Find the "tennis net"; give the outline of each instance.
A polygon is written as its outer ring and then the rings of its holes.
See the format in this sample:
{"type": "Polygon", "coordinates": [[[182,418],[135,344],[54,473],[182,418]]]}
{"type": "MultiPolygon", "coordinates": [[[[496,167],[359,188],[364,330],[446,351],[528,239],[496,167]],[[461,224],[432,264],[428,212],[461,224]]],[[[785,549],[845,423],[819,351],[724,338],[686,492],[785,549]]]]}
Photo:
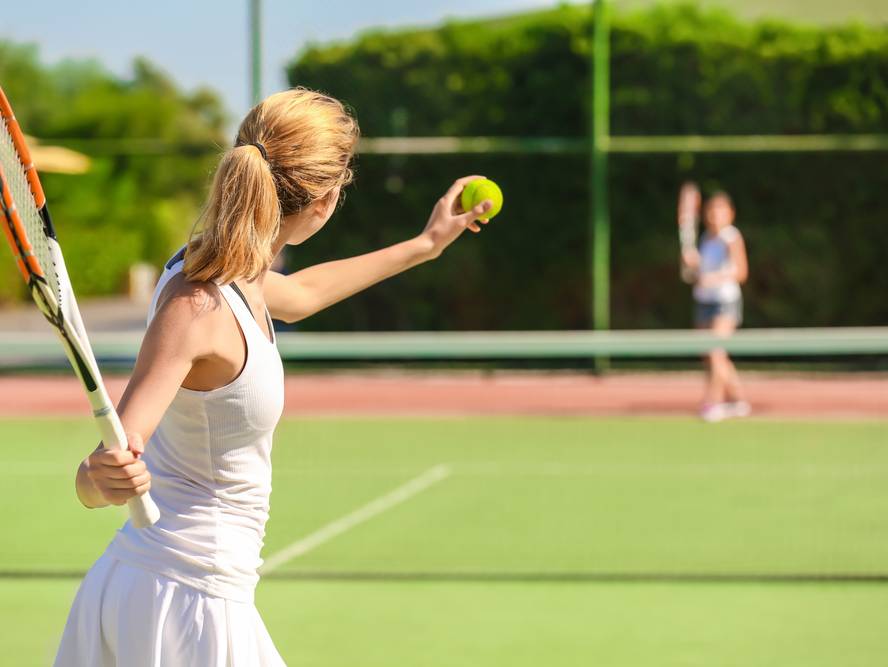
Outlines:
{"type": "MultiPolygon", "coordinates": [[[[848,328],[800,328],[742,329],[727,339],[697,330],[558,331],[321,333],[307,332],[280,332],[277,338],[282,357],[288,361],[311,360],[355,361],[372,360],[451,360],[580,359],[604,356],[624,358],[672,358],[693,357],[719,347],[738,357],[794,358],[816,356],[888,356],[888,327],[853,327],[848,328]]],[[[64,355],[55,338],[41,333],[8,333],[0,333],[0,368],[64,365],[64,355]]],[[[143,334],[136,333],[100,333],[90,337],[99,359],[126,361],[134,360],[143,334]]]]}

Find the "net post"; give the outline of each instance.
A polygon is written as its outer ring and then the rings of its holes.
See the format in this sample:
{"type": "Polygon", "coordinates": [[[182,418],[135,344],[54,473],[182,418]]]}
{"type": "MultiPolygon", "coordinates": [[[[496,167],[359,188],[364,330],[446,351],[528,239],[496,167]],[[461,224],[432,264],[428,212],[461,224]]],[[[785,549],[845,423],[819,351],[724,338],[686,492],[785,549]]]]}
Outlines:
{"type": "Polygon", "coordinates": [[[249,0],[249,30],[250,52],[250,85],[251,105],[255,105],[262,100],[262,44],[261,21],[261,0],[249,0]]]}
{"type": "MultiPolygon", "coordinates": [[[[404,152],[397,152],[388,157],[388,175],[386,181],[386,189],[392,193],[399,193],[403,190],[405,185],[403,175],[408,154],[404,152]]],[[[389,115],[390,135],[397,141],[401,141],[408,136],[409,110],[403,106],[396,106],[389,115]]]]}
{"type": "MultiPolygon", "coordinates": [[[[609,10],[607,0],[593,0],[592,7],[593,37],[590,52],[590,68],[592,97],[590,127],[590,184],[591,198],[589,230],[591,264],[590,269],[591,292],[590,319],[593,329],[606,330],[610,328],[610,229],[607,194],[608,147],[609,129],[609,10]]],[[[596,370],[602,371],[607,369],[609,362],[608,357],[595,357],[596,370]]]]}

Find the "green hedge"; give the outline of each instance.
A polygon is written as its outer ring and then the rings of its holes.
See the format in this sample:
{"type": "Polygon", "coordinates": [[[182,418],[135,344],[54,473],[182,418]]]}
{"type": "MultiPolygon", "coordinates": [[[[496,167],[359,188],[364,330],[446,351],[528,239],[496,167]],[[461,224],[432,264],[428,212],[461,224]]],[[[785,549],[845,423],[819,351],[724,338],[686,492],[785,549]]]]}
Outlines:
{"type": "MultiPolygon", "coordinates": [[[[92,168],[84,175],[41,174],[42,180],[75,289],[81,296],[119,292],[125,289],[128,267],[139,260],[160,264],[186,236],[196,216],[215,159],[214,155],[181,153],[175,156],[91,154],[92,168]]],[[[0,80],[26,133],[48,144],[74,139],[115,141],[147,138],[194,145],[223,145],[225,118],[216,94],[203,90],[184,95],[168,78],[145,60],[134,61],[132,77],[121,80],[91,61],[68,61],[49,67],[41,64],[35,48],[0,41],[0,80]]],[[[0,302],[23,297],[22,283],[10,261],[0,261],[0,302]]],[[[10,253],[2,243],[2,258],[10,253]]]]}
{"type": "MultiPolygon", "coordinates": [[[[881,262],[888,245],[888,172],[885,154],[833,154],[667,155],[615,156],[611,159],[610,190],[613,227],[613,324],[617,327],[687,327],[690,313],[688,289],[678,282],[674,212],[677,187],[685,177],[729,190],[736,200],[751,259],[751,279],[746,291],[748,324],[756,326],[863,325],[888,323],[888,273],[881,262]]],[[[461,239],[441,260],[373,289],[306,322],[313,329],[392,329],[555,328],[587,326],[588,166],[582,157],[483,156],[402,157],[364,156],[358,160],[358,180],[330,229],[290,254],[292,268],[394,242],[420,230],[431,205],[455,175],[480,172],[501,182],[507,199],[504,213],[480,236],[461,239]]],[[[888,29],[858,26],[810,29],[769,22],[745,24],[724,13],[675,6],[613,17],[611,126],[614,134],[888,132],[888,29]]],[[[489,21],[454,23],[431,30],[367,33],[350,42],[309,47],[288,68],[290,82],[327,91],[354,106],[366,136],[386,136],[397,130],[393,119],[406,111],[409,135],[583,136],[587,128],[589,13],[584,7],[569,7],[489,21]]]]}

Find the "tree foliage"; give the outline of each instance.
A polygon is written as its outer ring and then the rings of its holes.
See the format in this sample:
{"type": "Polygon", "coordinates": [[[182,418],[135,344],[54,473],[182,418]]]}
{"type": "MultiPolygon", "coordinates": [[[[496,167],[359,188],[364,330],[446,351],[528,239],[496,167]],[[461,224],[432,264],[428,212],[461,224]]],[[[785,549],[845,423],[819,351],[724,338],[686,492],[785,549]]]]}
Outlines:
{"type": "MultiPolygon", "coordinates": [[[[612,156],[610,190],[613,231],[613,321],[617,327],[687,326],[690,314],[688,289],[678,283],[674,212],[678,184],[694,177],[708,189],[725,188],[733,194],[751,257],[751,281],[746,289],[748,324],[761,326],[878,324],[888,322],[888,275],[881,259],[888,245],[888,173],[885,154],[837,153],[824,154],[674,155],[612,156]]],[[[306,326],[324,329],[437,329],[582,327],[588,325],[588,164],[582,156],[538,157],[501,155],[397,158],[367,155],[358,160],[358,182],[331,228],[292,255],[294,267],[375,247],[417,232],[436,198],[456,175],[479,172],[502,183],[506,200],[505,210],[480,237],[461,239],[441,260],[372,290],[311,320],[306,326]]],[[[855,25],[814,29],[773,22],[744,23],[723,12],[674,5],[614,16],[612,35],[611,129],[614,134],[888,133],[888,29],[855,25]]],[[[406,111],[409,135],[583,136],[587,133],[590,14],[585,7],[563,6],[553,10],[487,21],[453,22],[436,29],[365,33],[352,41],[307,47],[288,67],[289,82],[325,90],[354,107],[366,136],[391,135],[406,111]]]]}
{"type": "MultiPolygon", "coordinates": [[[[124,289],[128,267],[139,260],[160,264],[175,245],[184,239],[196,216],[215,157],[205,151],[177,151],[173,154],[129,153],[114,149],[119,143],[142,139],[156,140],[174,145],[209,146],[223,142],[224,114],[219,98],[207,89],[183,94],[166,75],[146,60],[135,60],[130,78],[120,79],[92,61],[65,61],[53,66],[42,65],[35,47],[0,41],[0,81],[25,132],[48,144],[69,145],[91,155],[91,169],[83,175],[40,174],[76,291],[83,295],[112,293],[124,289]]],[[[7,261],[0,271],[0,300],[21,296],[20,282],[7,261]]]]}

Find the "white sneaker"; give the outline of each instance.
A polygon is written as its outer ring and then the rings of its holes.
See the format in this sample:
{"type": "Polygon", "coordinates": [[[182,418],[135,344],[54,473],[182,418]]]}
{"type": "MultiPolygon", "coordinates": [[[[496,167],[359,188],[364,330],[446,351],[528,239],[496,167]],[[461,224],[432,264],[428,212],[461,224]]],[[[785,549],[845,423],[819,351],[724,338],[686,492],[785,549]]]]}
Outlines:
{"type": "Polygon", "coordinates": [[[740,400],[724,403],[723,405],[728,417],[740,417],[738,418],[748,417],[751,413],[751,405],[746,401],[740,400]]]}
{"type": "Polygon", "coordinates": [[[729,417],[728,411],[726,409],[728,404],[724,403],[714,403],[710,404],[705,404],[700,411],[700,416],[702,420],[710,423],[719,422],[729,417]]]}

